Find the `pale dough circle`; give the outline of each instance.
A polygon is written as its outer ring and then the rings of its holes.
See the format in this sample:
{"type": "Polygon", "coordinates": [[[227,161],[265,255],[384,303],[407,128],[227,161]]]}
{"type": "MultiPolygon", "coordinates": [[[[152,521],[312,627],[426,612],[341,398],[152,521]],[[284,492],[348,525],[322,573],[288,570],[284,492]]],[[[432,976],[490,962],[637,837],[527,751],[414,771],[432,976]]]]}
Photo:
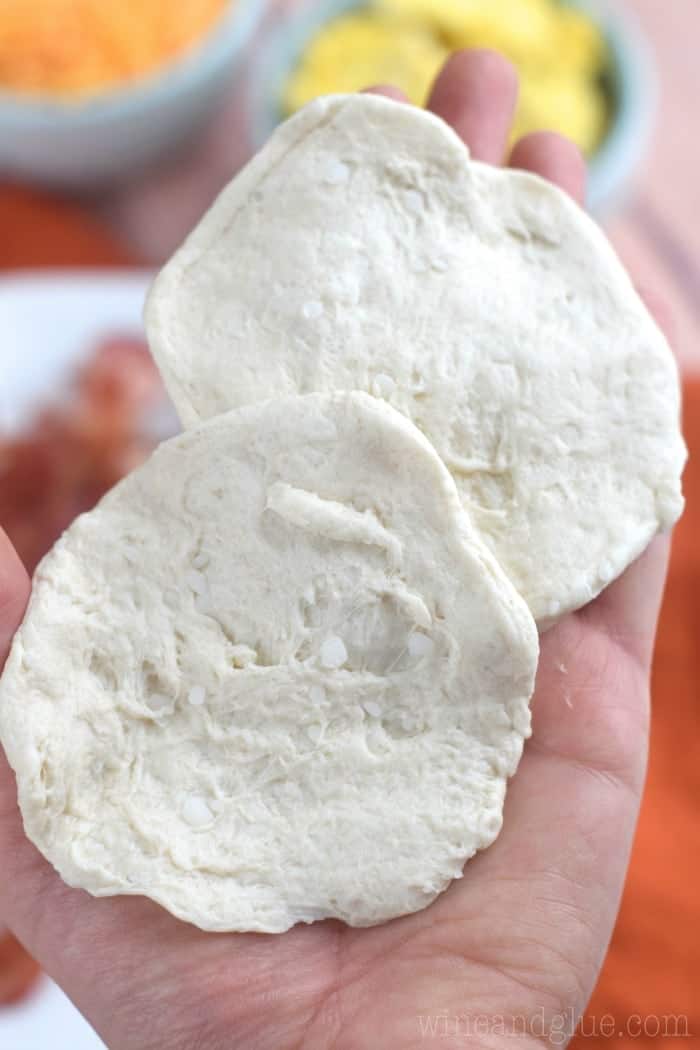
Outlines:
{"type": "Polygon", "coordinates": [[[26,832],[68,883],[98,895],[143,894],[204,929],[282,931],[297,922],[335,916],[362,927],[427,905],[499,831],[507,777],[515,771],[530,724],[529,706],[538,652],[536,627],[524,603],[469,525],[450,475],[420,431],[387,404],[363,394],[337,394],[273,401],[218,417],[161,446],[152,458],[71,526],[37,570],[29,608],[0,682],[0,738],[15,771],[26,832]]]}
{"type": "Polygon", "coordinates": [[[420,427],[452,473],[475,525],[543,627],[593,598],[643,550],[657,530],[670,528],[682,511],[680,478],[686,454],[679,429],[679,383],[671,352],[600,229],[562,191],[533,175],[470,162],[467,149],[445,122],[416,108],[366,94],[319,99],[279,129],[266,147],[227,189],[157,279],[147,309],[148,336],[172,396],[186,426],[237,406],[284,394],[357,389],[385,398],[420,427]]]}

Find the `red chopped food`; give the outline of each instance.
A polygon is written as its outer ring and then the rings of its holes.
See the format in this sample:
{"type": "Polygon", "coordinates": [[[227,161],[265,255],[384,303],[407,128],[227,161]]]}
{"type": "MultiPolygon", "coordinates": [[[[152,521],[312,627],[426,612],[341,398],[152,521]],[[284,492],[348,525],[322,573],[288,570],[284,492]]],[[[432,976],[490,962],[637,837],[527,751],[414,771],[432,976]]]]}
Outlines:
{"type": "Polygon", "coordinates": [[[30,572],[69,524],[79,514],[93,507],[102,495],[143,460],[157,443],[147,424],[150,412],[155,414],[164,401],[162,382],[145,343],[132,337],[113,336],[104,340],[77,375],[66,402],[40,410],[32,424],[17,436],[0,437],[0,521],[30,572]]]}
{"type": "Polygon", "coordinates": [[[99,347],[90,361],[77,378],[76,389],[86,403],[92,404],[94,409],[121,415],[125,411],[139,411],[145,409],[162,395],[161,380],[151,356],[142,340],[133,338],[108,338],[99,347]]]}

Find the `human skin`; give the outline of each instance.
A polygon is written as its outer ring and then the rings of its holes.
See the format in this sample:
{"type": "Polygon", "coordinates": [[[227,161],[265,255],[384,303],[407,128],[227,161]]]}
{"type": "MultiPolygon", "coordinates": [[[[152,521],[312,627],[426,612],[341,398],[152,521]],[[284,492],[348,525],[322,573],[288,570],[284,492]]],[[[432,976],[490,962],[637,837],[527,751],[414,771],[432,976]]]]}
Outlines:
{"type": "MultiPolygon", "coordinates": [[[[112,1050],[418,1050],[437,1036],[441,1050],[510,1046],[509,1026],[522,1033],[519,1044],[565,1043],[596,982],[617,912],[645,775],[649,722],[649,672],[657,620],[667,568],[668,538],[656,538],[643,556],[593,603],[566,618],[544,636],[533,706],[533,734],[507,796],[503,831],[493,846],[470,861],[463,875],[427,910],[369,929],[351,929],[334,920],[295,928],[284,935],[208,934],[177,920],[144,898],[95,898],[66,886],[23,834],[13,773],[0,753],[0,916],[78,1006],[112,1050]]],[[[517,94],[516,72],[500,57],[490,52],[463,52],[449,60],[435,86],[430,107],[453,125],[478,159],[497,165],[503,160],[517,94]]],[[[517,143],[507,162],[553,180],[581,203],[584,195],[585,165],[575,147],[555,134],[538,133],[517,143]]],[[[29,595],[29,579],[6,538],[0,533],[0,664],[4,661],[29,595]]],[[[373,89],[399,98],[391,88],[373,89]]]]}

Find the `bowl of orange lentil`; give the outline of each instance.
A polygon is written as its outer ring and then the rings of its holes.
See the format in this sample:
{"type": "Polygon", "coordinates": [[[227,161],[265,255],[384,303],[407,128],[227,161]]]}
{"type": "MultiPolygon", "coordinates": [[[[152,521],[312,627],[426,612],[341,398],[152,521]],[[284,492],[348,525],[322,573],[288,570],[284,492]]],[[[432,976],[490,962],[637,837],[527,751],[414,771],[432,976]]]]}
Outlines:
{"type": "Polygon", "coordinates": [[[145,167],[182,144],[203,125],[227,91],[265,8],[263,0],[141,0],[137,4],[120,0],[32,0],[3,0],[0,24],[0,175],[60,186],[84,187],[120,179],[145,167]]]}

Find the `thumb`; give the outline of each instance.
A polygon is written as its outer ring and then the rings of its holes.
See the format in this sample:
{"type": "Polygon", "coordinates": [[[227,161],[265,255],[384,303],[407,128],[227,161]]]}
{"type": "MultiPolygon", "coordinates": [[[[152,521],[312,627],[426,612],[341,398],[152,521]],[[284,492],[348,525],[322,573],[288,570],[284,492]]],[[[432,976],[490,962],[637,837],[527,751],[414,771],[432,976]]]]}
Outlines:
{"type": "MultiPolygon", "coordinates": [[[[30,592],[30,580],[22,563],[4,531],[0,528],[0,674],[4,667],[14,635],[21,622],[30,592]]],[[[0,746],[0,816],[4,813],[6,801],[12,811],[17,811],[14,795],[14,781],[0,746]]],[[[5,859],[3,856],[2,871],[6,871],[5,859]]]]}
{"type": "Polygon", "coordinates": [[[0,672],[5,663],[13,637],[22,620],[30,592],[30,580],[24,567],[4,531],[0,528],[0,672]]]}

